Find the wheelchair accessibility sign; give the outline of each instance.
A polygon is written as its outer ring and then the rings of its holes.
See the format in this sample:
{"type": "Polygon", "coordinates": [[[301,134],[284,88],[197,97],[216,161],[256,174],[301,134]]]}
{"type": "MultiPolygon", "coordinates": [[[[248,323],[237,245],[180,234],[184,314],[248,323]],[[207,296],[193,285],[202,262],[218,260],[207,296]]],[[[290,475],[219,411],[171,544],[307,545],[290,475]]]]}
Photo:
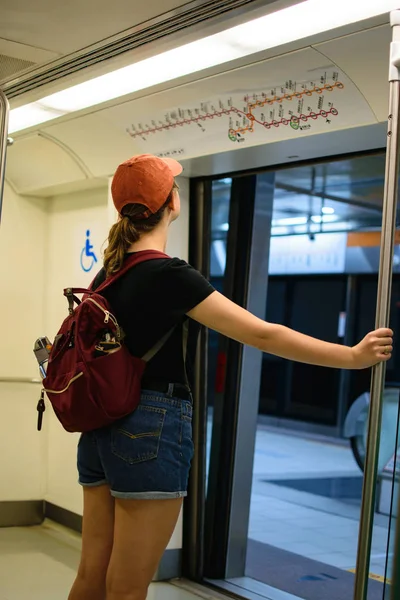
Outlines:
{"type": "Polygon", "coordinates": [[[93,250],[93,246],[90,241],[90,237],[91,233],[89,229],[86,232],[86,237],[85,244],[81,251],[80,260],[81,267],[84,272],[90,272],[95,264],[98,262],[96,255],[93,250]]]}

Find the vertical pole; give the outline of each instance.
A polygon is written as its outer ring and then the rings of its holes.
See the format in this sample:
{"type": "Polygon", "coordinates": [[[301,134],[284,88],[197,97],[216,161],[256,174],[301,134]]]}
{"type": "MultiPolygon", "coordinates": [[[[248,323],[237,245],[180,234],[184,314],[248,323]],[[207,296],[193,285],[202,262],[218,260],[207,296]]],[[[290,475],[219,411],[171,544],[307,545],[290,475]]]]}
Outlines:
{"type": "MultiPolygon", "coordinates": [[[[380,259],[376,316],[376,328],[387,327],[389,322],[394,244],[396,219],[399,159],[400,57],[400,10],[391,12],[391,25],[393,29],[393,39],[391,47],[389,79],[390,91],[387,146],[380,259]]],[[[373,531],[376,491],[377,468],[378,464],[384,383],[386,368],[386,363],[381,363],[373,368],[371,386],[371,397],[368,430],[368,436],[359,535],[354,600],[367,600],[370,557],[373,531]]]]}
{"type": "Polygon", "coordinates": [[[3,196],[5,173],[6,154],[8,134],[9,104],[6,96],[0,88],[0,220],[1,222],[1,217],[3,196]]]}

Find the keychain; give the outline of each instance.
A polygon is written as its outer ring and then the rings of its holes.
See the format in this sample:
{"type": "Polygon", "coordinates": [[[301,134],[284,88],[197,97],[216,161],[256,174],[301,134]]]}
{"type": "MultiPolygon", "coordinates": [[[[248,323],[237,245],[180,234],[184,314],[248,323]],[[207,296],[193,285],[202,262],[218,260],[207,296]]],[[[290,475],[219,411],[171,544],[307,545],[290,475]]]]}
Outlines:
{"type": "Polygon", "coordinates": [[[44,390],[42,389],[40,398],[37,405],[38,416],[37,425],[37,431],[41,431],[42,427],[43,415],[46,409],[44,399],[44,390]]]}

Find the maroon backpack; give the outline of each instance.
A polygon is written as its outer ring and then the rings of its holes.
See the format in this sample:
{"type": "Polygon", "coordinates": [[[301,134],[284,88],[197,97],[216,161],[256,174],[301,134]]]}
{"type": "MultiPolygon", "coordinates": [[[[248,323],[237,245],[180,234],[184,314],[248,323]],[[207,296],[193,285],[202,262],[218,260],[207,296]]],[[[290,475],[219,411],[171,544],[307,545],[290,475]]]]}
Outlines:
{"type": "Polygon", "coordinates": [[[54,342],[50,355],[46,377],[43,383],[45,391],[61,424],[68,432],[84,432],[105,426],[134,411],[140,402],[141,388],[141,379],[147,362],[160,350],[171,334],[171,329],[142,359],[132,356],[123,342],[124,335],[107,301],[101,294],[129,270],[140,263],[149,260],[169,257],[161,252],[150,250],[136,253],[127,258],[122,268],[114,275],[110,277],[94,291],[80,288],[70,288],[63,290],[69,304],[69,315],[64,321],[54,342]],[[84,294],[81,302],[75,294],[84,294]]]}

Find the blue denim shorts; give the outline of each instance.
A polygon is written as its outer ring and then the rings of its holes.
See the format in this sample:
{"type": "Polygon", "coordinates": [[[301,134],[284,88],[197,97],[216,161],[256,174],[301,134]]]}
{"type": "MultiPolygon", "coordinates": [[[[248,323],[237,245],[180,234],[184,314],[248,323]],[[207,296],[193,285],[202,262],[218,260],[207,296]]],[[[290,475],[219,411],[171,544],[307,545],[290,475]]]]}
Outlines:
{"type": "Polygon", "coordinates": [[[143,390],[141,398],[141,403],[133,413],[107,427],[82,434],[78,446],[78,461],[79,483],[84,486],[97,486],[108,484],[114,497],[124,499],[164,499],[186,497],[190,466],[193,453],[192,430],[192,402],[157,392],[143,390]]]}

